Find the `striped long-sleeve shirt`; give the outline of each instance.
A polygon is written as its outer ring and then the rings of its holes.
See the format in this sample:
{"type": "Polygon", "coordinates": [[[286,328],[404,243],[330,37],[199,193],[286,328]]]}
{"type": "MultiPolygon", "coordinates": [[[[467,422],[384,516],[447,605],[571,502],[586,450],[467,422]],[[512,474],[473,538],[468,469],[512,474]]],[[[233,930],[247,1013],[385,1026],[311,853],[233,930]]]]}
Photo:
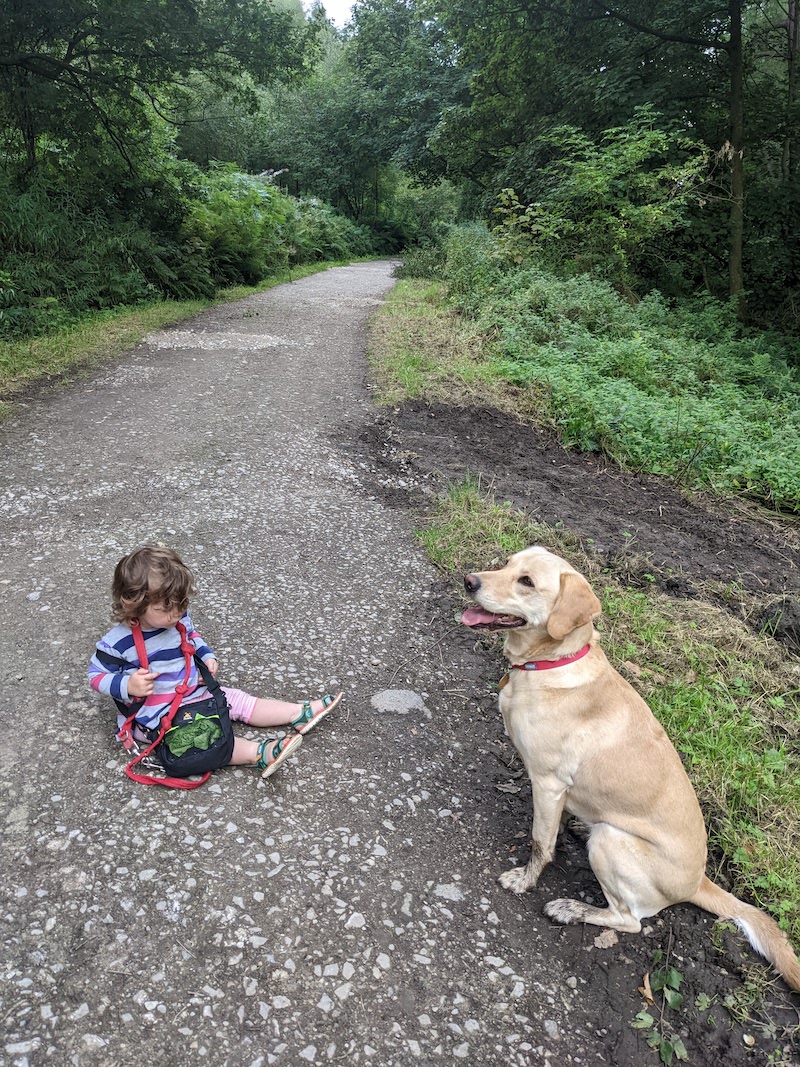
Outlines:
{"type": "MultiPolygon", "coordinates": [[[[159,674],[154,683],[154,692],[146,700],[136,717],[137,722],[148,728],[156,727],[175,697],[175,686],[185,678],[185,658],[180,649],[180,636],[176,627],[142,630],[150,671],[159,674]]],[[[128,678],[141,667],[135,646],[131,628],[124,624],[118,624],[97,642],[96,650],[127,661],[131,666],[115,668],[103,664],[96,654],[91,657],[88,673],[89,682],[94,691],[131,705],[137,698],[128,695],[128,678]]],[[[180,621],[186,628],[187,636],[200,658],[205,661],[215,657],[192,624],[187,612],[180,621]]],[[[207,697],[208,691],[199,678],[196,664],[193,659],[189,681],[190,689],[182,703],[192,702],[207,697]]]]}

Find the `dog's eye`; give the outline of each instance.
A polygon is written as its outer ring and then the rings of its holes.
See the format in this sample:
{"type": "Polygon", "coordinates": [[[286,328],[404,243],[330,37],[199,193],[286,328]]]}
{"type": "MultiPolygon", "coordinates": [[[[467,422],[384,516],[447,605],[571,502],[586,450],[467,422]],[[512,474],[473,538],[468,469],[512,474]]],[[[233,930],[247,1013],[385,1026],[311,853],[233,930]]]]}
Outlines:
{"type": "Polygon", "coordinates": [[[519,579],[519,583],[523,585],[532,588],[536,587],[533,581],[529,576],[523,576],[519,579]]]}

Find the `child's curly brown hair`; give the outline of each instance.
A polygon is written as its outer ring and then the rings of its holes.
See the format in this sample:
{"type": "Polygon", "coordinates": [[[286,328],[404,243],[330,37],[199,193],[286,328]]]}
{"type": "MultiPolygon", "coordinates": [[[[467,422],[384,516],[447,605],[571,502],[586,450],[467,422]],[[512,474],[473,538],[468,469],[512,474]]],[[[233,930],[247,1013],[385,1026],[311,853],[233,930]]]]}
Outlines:
{"type": "Polygon", "coordinates": [[[114,619],[119,622],[128,623],[139,618],[150,604],[162,604],[168,610],[176,608],[184,612],[188,609],[190,596],[195,592],[194,579],[190,570],[174,550],[160,545],[146,545],[131,552],[117,563],[112,583],[112,609],[114,619]]]}

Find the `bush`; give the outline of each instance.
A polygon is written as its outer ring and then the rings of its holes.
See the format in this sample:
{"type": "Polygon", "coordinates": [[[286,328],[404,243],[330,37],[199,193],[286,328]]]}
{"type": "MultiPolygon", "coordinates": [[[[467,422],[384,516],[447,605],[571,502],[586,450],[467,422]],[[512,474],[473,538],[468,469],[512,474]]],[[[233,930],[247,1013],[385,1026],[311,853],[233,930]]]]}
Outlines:
{"type": "Polygon", "coordinates": [[[444,275],[445,263],[445,254],[442,246],[433,244],[427,244],[413,247],[403,252],[403,263],[395,269],[394,276],[400,278],[442,279],[444,275]]]}
{"type": "Polygon", "coordinates": [[[330,206],[315,198],[297,201],[291,234],[292,244],[290,258],[292,263],[311,263],[327,260],[340,260],[368,255],[374,250],[372,236],[363,228],[343,216],[337,214],[330,206]]]}
{"type": "Polygon", "coordinates": [[[254,285],[294,264],[367,255],[372,249],[369,233],[317,201],[299,201],[279,191],[270,181],[241,173],[232,166],[215,167],[206,175],[192,164],[165,156],[158,161],[158,171],[145,179],[117,178],[113,194],[88,181],[67,191],[59,174],[38,178],[20,192],[6,173],[0,175],[0,336],[11,339],[41,334],[75,321],[86,312],[164,299],[210,298],[218,288],[240,284],[254,285]]]}
{"type": "Polygon", "coordinates": [[[513,188],[501,190],[494,209],[495,229],[509,262],[520,264],[534,257],[552,269],[569,273],[587,272],[626,287],[635,287],[640,280],[652,276],[653,260],[662,261],[665,241],[687,227],[691,208],[701,200],[701,185],[707,166],[704,147],[690,141],[680,129],[658,127],[665,120],[648,105],[635,108],[633,117],[623,126],[606,130],[597,144],[577,127],[556,127],[542,141],[552,155],[550,161],[536,171],[534,202],[521,202],[513,188]]]}
{"type": "Polygon", "coordinates": [[[787,362],[785,338],[741,331],[730,305],[686,304],[673,308],[656,292],[635,305],[623,299],[608,283],[584,275],[564,280],[534,266],[501,269],[502,252],[487,231],[472,227],[454,232],[448,246],[446,275],[450,300],[476,319],[493,342],[495,371],[515,385],[544,387],[545,405],[565,444],[588,450],[602,450],[633,469],[668,475],[689,486],[706,486],[722,492],[739,492],[781,509],[800,511],[800,378],[787,362]]]}

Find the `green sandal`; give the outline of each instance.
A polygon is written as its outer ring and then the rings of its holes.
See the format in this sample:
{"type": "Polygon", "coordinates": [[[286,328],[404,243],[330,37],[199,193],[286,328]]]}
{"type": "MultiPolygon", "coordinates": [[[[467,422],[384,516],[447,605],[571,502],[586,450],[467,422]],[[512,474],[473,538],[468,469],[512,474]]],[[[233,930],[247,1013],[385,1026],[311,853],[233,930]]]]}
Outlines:
{"type": "Polygon", "coordinates": [[[325,695],[320,698],[322,705],[315,713],[312,709],[312,701],[303,701],[301,714],[289,723],[288,727],[298,735],[304,734],[312,728],[331,711],[333,710],[343,697],[343,691],[333,696],[325,695]]]}
{"type": "Polygon", "coordinates": [[[262,772],[261,778],[268,778],[290,754],[297,749],[302,741],[302,736],[294,734],[285,736],[277,741],[265,740],[259,744],[257,766],[262,772]]]}

